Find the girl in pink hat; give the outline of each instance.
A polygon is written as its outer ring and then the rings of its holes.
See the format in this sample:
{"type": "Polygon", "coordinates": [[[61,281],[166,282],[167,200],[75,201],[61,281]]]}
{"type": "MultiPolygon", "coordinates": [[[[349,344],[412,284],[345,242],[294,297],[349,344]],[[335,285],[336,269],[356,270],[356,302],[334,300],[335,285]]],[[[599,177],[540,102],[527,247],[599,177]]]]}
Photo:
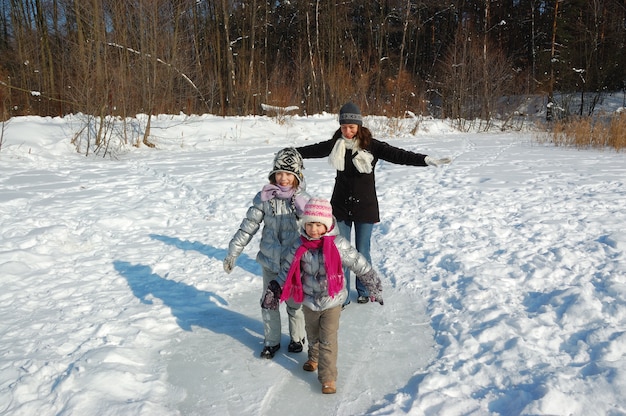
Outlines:
{"type": "Polygon", "coordinates": [[[293,300],[303,305],[308,345],[308,359],[302,368],[306,371],[318,371],[318,379],[322,385],[322,393],[331,394],[336,392],[339,320],[343,304],[348,294],[343,270],[343,266],[355,273],[368,290],[371,300],[383,304],[381,283],[377,274],[365,257],[358,252],[346,239],[339,235],[334,219],[330,202],[320,198],[311,198],[307,203],[300,221],[301,225],[300,238],[291,248],[286,257],[277,279],[270,282],[263,297],[262,307],[271,310],[277,310],[280,301],[293,300]]]}

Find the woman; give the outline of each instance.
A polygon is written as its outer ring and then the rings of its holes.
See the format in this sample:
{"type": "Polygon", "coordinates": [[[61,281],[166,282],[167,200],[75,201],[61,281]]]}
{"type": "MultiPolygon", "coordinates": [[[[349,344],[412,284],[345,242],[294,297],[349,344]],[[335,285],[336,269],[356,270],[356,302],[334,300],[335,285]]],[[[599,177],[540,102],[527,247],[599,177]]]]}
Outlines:
{"type": "MultiPolygon", "coordinates": [[[[339,115],[339,128],[330,140],[302,147],[296,149],[304,159],[329,157],[329,162],[337,171],[331,202],[334,216],[337,220],[340,234],[350,242],[352,226],[355,230],[355,247],[371,264],[370,241],[374,224],[380,221],[374,169],[378,159],[397,164],[416,166],[437,166],[450,163],[450,158],[435,159],[429,156],[401,149],[373,138],[370,130],[363,126],[363,120],[359,107],[350,101],[341,107],[339,115]]],[[[357,303],[368,303],[369,295],[367,288],[356,278],[357,303]]],[[[349,270],[345,269],[348,292],[350,287],[349,270]]],[[[350,304],[349,295],[343,306],[350,304]]]]}

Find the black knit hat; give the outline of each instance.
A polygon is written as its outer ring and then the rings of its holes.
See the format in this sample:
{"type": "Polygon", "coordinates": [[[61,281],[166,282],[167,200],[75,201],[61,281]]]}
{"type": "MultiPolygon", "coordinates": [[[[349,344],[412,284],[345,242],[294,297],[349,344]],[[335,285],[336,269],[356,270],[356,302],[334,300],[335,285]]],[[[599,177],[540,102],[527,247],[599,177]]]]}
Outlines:
{"type": "Polygon", "coordinates": [[[352,102],[348,102],[341,107],[339,115],[339,124],[354,124],[362,126],[362,116],[360,110],[358,106],[352,102]]]}
{"type": "Polygon", "coordinates": [[[270,179],[277,172],[286,172],[294,174],[301,184],[304,178],[303,173],[303,160],[298,151],[294,148],[284,148],[277,153],[273,162],[273,168],[268,176],[270,179]]]}

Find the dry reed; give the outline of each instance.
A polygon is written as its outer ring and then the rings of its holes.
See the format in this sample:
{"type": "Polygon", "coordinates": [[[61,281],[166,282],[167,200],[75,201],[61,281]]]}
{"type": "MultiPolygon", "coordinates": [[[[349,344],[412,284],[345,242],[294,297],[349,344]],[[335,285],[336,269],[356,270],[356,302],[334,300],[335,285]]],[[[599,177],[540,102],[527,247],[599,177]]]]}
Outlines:
{"type": "Polygon", "coordinates": [[[555,122],[548,134],[537,137],[537,141],[542,142],[550,142],[556,146],[569,146],[581,149],[588,148],[602,149],[600,148],[612,148],[619,151],[626,147],[626,113],[616,113],[607,118],[601,118],[583,117],[555,122]]]}

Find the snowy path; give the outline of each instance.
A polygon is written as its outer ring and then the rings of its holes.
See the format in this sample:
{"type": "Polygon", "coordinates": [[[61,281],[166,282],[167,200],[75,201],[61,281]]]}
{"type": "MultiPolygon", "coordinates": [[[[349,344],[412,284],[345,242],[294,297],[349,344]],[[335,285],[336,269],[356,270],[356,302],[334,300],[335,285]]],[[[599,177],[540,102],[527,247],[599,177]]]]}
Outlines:
{"type": "MultiPolygon", "coordinates": [[[[432,344],[432,331],[428,321],[417,322],[424,307],[417,299],[404,299],[398,294],[390,295],[388,305],[350,305],[341,316],[338,394],[330,396],[321,396],[317,373],[303,372],[302,365],[306,359],[306,352],[295,354],[287,353],[288,336],[283,334],[282,347],[273,360],[262,360],[257,357],[262,345],[262,327],[254,319],[261,313],[253,305],[258,296],[246,294],[251,302],[245,302],[243,297],[234,303],[248,306],[244,316],[232,311],[216,313],[218,320],[224,322],[225,328],[232,324],[229,318],[245,325],[237,334],[226,335],[207,320],[198,329],[173,343],[168,369],[170,382],[185,389],[187,396],[180,407],[183,414],[192,415],[215,414],[292,414],[296,406],[300,415],[330,414],[347,415],[370,413],[390,393],[402,388],[414,375],[415,371],[425,367],[436,354],[432,344]],[[405,302],[415,306],[411,309],[404,309],[405,302]],[[239,360],[231,360],[232,355],[238,356],[239,360]]],[[[285,322],[284,334],[288,334],[285,322]]]]}

